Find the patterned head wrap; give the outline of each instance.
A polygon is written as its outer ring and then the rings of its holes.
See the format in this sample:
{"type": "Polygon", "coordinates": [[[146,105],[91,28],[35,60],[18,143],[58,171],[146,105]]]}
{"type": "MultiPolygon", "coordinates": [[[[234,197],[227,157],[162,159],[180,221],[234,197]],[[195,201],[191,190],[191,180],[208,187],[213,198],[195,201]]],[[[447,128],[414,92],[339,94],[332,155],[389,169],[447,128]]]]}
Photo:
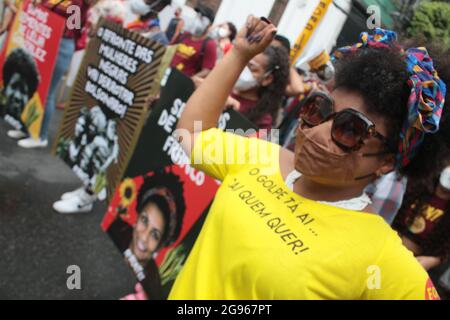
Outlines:
{"type": "Polygon", "coordinates": [[[419,150],[426,133],[436,133],[439,129],[439,125],[445,101],[446,89],[445,83],[439,78],[438,74],[433,65],[433,61],[424,47],[412,48],[405,50],[401,48],[397,41],[397,36],[395,32],[376,28],[374,35],[370,35],[366,32],[361,33],[359,42],[353,45],[337,49],[333,56],[333,62],[345,55],[355,52],[364,47],[377,48],[398,48],[403,56],[406,64],[409,76],[408,83],[411,90],[407,105],[408,111],[408,115],[403,125],[400,136],[400,141],[396,157],[396,164],[397,168],[406,167],[419,150]]]}

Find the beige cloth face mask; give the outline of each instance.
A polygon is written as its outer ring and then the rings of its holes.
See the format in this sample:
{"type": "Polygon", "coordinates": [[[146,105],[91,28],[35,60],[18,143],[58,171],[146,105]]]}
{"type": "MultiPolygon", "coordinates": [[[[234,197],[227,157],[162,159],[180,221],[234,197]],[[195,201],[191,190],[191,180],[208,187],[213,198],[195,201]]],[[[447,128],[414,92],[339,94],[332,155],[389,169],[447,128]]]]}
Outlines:
{"type": "Polygon", "coordinates": [[[367,175],[363,177],[355,177],[355,169],[358,162],[364,155],[358,152],[345,152],[334,143],[331,137],[331,133],[332,121],[328,121],[315,127],[302,129],[300,125],[297,131],[295,150],[295,169],[307,177],[311,177],[326,178],[332,180],[353,182],[351,181],[359,180],[373,176],[374,174],[367,175]]]}

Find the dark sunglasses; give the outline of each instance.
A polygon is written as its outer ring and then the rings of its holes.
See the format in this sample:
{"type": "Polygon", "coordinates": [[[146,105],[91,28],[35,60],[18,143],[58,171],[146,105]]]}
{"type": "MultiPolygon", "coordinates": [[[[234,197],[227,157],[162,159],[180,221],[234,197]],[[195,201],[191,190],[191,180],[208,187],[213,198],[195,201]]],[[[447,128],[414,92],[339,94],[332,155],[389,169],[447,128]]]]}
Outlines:
{"type": "MultiPolygon", "coordinates": [[[[333,119],[331,134],[333,141],[342,149],[347,152],[352,152],[357,151],[364,145],[364,141],[372,137],[378,139],[387,146],[387,140],[383,135],[376,131],[374,123],[363,114],[351,108],[347,108],[339,112],[334,112],[334,100],[328,95],[321,92],[315,92],[310,95],[305,102],[300,111],[299,117],[304,124],[310,127],[319,125],[329,120],[333,119]]],[[[389,152],[376,153],[376,155],[385,154],[389,152]]]]}

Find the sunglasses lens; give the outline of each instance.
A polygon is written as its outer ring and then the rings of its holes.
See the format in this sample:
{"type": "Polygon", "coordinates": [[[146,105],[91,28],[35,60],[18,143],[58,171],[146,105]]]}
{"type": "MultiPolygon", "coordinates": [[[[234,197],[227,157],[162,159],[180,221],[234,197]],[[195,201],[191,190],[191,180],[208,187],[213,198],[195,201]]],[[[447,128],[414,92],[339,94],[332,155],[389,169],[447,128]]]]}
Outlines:
{"type": "Polygon", "coordinates": [[[353,148],[357,146],[364,138],[367,132],[367,126],[365,122],[355,114],[348,112],[342,112],[337,114],[333,122],[332,132],[332,136],[334,140],[344,147],[349,148],[353,148]]]}
{"type": "Polygon", "coordinates": [[[333,111],[332,105],[331,101],[321,96],[316,96],[309,99],[303,106],[300,112],[300,116],[303,121],[307,124],[311,126],[316,126],[322,123],[333,111]]]}

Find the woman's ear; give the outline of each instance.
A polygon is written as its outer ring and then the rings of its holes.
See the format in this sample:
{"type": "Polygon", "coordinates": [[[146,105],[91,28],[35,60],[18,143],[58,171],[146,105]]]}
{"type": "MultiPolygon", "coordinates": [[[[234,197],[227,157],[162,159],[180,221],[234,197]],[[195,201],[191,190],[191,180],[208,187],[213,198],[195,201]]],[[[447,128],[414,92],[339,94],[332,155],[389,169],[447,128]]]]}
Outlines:
{"type": "Polygon", "coordinates": [[[376,175],[379,177],[387,174],[393,171],[395,167],[395,155],[391,154],[383,157],[382,161],[382,165],[376,171],[376,175]]]}
{"type": "Polygon", "coordinates": [[[266,76],[263,80],[261,84],[262,87],[266,87],[273,83],[274,79],[273,75],[271,72],[270,74],[266,76]]]}

